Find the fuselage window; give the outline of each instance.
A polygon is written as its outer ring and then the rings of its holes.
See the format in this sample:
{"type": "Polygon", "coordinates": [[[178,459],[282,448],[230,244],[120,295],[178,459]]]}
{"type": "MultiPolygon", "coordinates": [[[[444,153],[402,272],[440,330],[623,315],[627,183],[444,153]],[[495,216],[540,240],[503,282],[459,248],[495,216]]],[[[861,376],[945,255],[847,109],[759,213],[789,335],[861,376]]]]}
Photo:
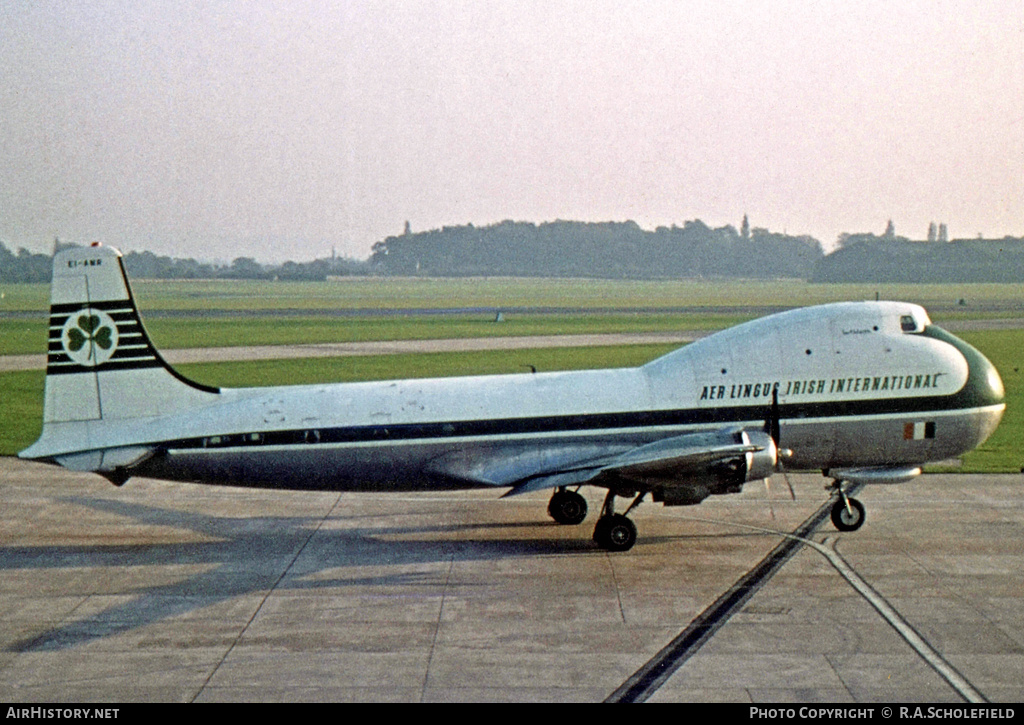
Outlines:
{"type": "Polygon", "coordinates": [[[905,315],[900,317],[901,330],[904,332],[917,332],[917,324],[913,316],[909,315],[905,315]]]}

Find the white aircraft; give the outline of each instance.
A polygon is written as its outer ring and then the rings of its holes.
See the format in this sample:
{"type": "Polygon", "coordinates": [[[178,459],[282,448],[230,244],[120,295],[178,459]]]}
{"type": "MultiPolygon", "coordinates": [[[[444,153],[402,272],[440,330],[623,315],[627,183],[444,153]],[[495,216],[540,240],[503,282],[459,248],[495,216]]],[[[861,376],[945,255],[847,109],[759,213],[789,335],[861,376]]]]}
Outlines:
{"type": "Polygon", "coordinates": [[[711,494],[738,493],[745,482],[769,478],[784,462],[787,469],[819,469],[833,481],[833,523],[842,530],[856,530],[864,520],[864,506],[846,494],[843,484],[905,481],[921,473],[921,464],[956,456],[981,444],[995,429],[1005,409],[1003,384],[994,366],[974,348],[932,324],[922,306],[896,302],[837,303],[783,312],[719,332],[636,368],[219,390],[195,383],[175,372],[153,347],[143,327],[117,250],[96,245],[62,251],[54,261],[43,429],[39,440],[19,456],[103,475],[118,486],[134,476],[201,483],[288,489],[387,491],[487,487],[511,489],[505,495],[552,489],[548,512],[560,524],[581,524],[588,509],[578,487],[591,484],[608,490],[593,536],[604,549],[622,551],[633,547],[638,533],[628,514],[647,494],[666,505],[696,505],[711,494]],[[615,497],[633,498],[625,513],[615,513],[615,497]]]}

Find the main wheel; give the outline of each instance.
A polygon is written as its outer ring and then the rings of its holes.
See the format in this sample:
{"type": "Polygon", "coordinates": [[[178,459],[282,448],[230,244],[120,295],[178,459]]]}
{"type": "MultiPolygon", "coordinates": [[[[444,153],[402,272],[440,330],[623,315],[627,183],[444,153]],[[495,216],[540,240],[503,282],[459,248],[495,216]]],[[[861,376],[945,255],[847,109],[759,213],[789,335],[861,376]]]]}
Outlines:
{"type": "Polygon", "coordinates": [[[841,497],[833,507],[831,511],[831,519],[834,525],[838,530],[846,532],[854,531],[860,528],[864,522],[866,514],[864,506],[856,499],[848,497],[849,509],[841,497]]]}
{"type": "Polygon", "coordinates": [[[611,551],[626,551],[632,548],[637,538],[637,530],[635,525],[627,516],[620,514],[616,514],[611,516],[600,519],[595,527],[594,539],[601,547],[611,551]]]}
{"type": "Polygon", "coordinates": [[[586,517],[588,509],[586,500],[578,493],[565,490],[560,490],[553,495],[548,506],[548,513],[558,524],[569,525],[577,525],[583,522],[586,517]]]}

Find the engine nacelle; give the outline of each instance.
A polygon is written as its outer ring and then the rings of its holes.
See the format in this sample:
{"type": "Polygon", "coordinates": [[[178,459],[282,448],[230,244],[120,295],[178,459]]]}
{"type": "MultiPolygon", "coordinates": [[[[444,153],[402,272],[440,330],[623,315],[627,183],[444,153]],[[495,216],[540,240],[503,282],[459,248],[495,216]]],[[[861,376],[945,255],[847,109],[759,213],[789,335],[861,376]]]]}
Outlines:
{"type": "Polygon", "coordinates": [[[766,432],[758,430],[744,431],[740,432],[744,443],[756,446],[759,450],[746,453],[746,468],[744,482],[768,478],[775,472],[778,462],[779,453],[778,448],[771,436],[766,432]]]}
{"type": "Polygon", "coordinates": [[[778,461],[778,448],[770,435],[760,430],[743,430],[736,433],[730,433],[732,443],[741,443],[754,449],[711,464],[706,470],[688,478],[653,490],[651,498],[668,506],[700,504],[707,496],[740,492],[744,483],[769,477],[775,472],[778,461]]]}

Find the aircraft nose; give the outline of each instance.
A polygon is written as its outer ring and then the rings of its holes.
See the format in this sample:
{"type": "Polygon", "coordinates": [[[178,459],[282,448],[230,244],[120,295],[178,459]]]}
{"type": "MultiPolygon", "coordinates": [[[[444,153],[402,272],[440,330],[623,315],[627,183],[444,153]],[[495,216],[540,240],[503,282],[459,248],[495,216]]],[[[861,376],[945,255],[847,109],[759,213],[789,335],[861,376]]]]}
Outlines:
{"type": "Polygon", "coordinates": [[[983,364],[978,367],[982,368],[976,371],[972,369],[972,375],[984,379],[984,383],[982,383],[983,393],[995,403],[1003,403],[1005,400],[1005,389],[999,373],[993,364],[986,358],[982,356],[983,364]]]}
{"type": "Polygon", "coordinates": [[[967,386],[970,391],[976,398],[979,406],[985,406],[1001,404],[1005,402],[1005,389],[1001,377],[993,364],[979,351],[966,343],[960,341],[961,349],[967,359],[969,371],[967,386]]]}
{"type": "Polygon", "coordinates": [[[995,366],[977,349],[962,340],[934,325],[930,325],[925,331],[926,335],[942,340],[955,347],[966,359],[968,366],[968,377],[964,390],[973,406],[980,407],[999,405],[1005,403],[1005,389],[1001,378],[995,366]]]}

